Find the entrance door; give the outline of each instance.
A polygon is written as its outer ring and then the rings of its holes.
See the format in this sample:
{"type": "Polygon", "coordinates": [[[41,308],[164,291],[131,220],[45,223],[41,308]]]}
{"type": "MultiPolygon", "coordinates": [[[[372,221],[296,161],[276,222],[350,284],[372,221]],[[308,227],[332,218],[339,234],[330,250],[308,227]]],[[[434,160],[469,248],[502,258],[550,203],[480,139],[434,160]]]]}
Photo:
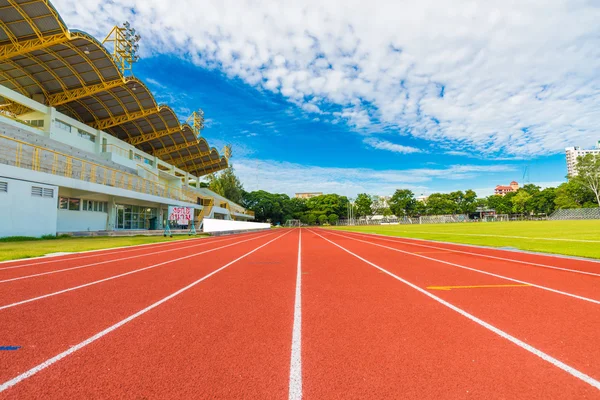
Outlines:
{"type": "Polygon", "coordinates": [[[125,208],[123,205],[116,205],[116,224],[115,222],[116,229],[125,229],[125,222],[124,218],[125,208]]]}

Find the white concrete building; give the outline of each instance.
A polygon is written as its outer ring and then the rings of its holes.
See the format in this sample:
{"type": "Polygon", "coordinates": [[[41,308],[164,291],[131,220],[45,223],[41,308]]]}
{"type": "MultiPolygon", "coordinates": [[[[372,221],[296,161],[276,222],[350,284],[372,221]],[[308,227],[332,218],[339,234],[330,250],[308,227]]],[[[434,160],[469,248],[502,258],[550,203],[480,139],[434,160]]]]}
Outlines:
{"type": "Polygon", "coordinates": [[[183,124],[168,105],[159,105],[146,85],[132,74],[132,63],[138,59],[133,53],[124,54],[122,48],[135,53],[137,36],[128,34],[130,28],[127,23],[112,30],[109,49],[86,32],[68,29],[49,1],[14,0],[1,8],[0,16],[0,84],[0,226],[0,237],[23,235],[28,236],[65,233],[161,230],[170,221],[169,226],[185,229],[192,223],[199,225],[203,218],[244,221],[253,220],[253,214],[240,206],[198,185],[202,176],[227,168],[230,151],[227,147],[221,155],[200,136],[203,125],[203,112],[196,112],[183,124]]]}
{"type": "Polygon", "coordinates": [[[596,149],[583,149],[577,146],[573,147],[567,147],[565,150],[566,156],[567,168],[568,176],[573,176],[577,175],[577,158],[580,156],[584,156],[587,154],[592,154],[600,156],[600,139],[596,145],[596,149]]]}

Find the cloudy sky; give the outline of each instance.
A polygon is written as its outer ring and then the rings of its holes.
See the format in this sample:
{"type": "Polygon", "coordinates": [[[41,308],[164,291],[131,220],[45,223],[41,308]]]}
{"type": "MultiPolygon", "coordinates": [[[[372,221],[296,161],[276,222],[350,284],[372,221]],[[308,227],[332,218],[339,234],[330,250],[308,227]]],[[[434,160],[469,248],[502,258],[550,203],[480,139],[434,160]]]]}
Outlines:
{"type": "Polygon", "coordinates": [[[471,188],[488,195],[495,185],[517,180],[551,186],[565,180],[564,147],[574,145],[590,147],[600,139],[600,0],[506,0],[501,2],[465,0],[394,0],[301,0],[292,2],[251,0],[135,0],[118,2],[102,0],[54,0],[55,5],[70,29],[83,29],[102,39],[113,25],[128,20],[142,36],[142,59],[134,67],[134,74],[147,82],[160,101],[172,105],[184,120],[193,109],[203,108],[208,122],[203,134],[216,147],[232,142],[234,151],[232,162],[248,191],[258,188],[276,192],[319,191],[353,195],[365,191],[372,194],[391,194],[395,188],[412,188],[417,194],[471,188]]]}

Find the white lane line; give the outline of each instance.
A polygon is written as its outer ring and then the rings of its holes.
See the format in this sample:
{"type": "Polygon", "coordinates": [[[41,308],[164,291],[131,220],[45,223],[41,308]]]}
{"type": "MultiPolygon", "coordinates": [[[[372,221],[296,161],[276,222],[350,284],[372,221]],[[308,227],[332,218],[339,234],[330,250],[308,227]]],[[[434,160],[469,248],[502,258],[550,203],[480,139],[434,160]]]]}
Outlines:
{"type": "Polygon", "coordinates": [[[6,309],[18,306],[24,304],[69,292],[101,283],[140,272],[178,261],[215,251],[249,241],[258,239],[273,234],[263,235],[264,236],[255,237],[241,241],[226,245],[200,252],[159,263],[124,273],[112,276],[91,282],[54,292],[5,305],[0,306],[0,311],[6,309]]]}
{"type": "MultiPolygon", "coordinates": [[[[185,242],[194,240],[215,241],[216,237],[211,237],[209,238],[199,238],[181,239],[169,242],[149,243],[130,246],[124,246],[109,248],[83,251],[75,253],[82,256],[77,257],[65,258],[59,256],[55,257],[42,256],[29,258],[26,260],[33,260],[42,259],[42,261],[24,264],[13,265],[0,268],[0,272],[2,270],[12,269],[58,262],[77,260],[86,258],[125,253],[135,251],[144,250],[149,247],[165,247],[168,245],[177,245],[185,242]],[[94,253],[104,252],[105,250],[107,252],[99,255],[94,253]],[[110,250],[122,250],[120,251],[108,251],[110,250]]],[[[16,263],[24,261],[23,259],[19,260],[10,260],[0,261],[0,264],[11,263],[16,263]]],[[[244,234],[239,234],[238,237],[243,235],[245,236],[253,233],[246,233],[244,234]]]]}
{"type": "Polygon", "coordinates": [[[295,296],[295,298],[292,341],[291,352],[290,372],[289,385],[289,400],[298,400],[302,399],[302,372],[301,349],[301,235],[302,229],[299,227],[298,257],[297,262],[297,270],[295,296]]]}
{"type": "Polygon", "coordinates": [[[346,236],[333,233],[331,234],[352,240],[353,240],[388,249],[394,251],[429,260],[463,269],[472,271],[518,283],[525,284],[544,290],[552,292],[570,297],[600,305],[600,300],[597,300],[581,296],[566,292],[529,282],[485,271],[438,259],[419,254],[406,251],[383,245],[363,240],[350,236],[346,236]]]}
{"type": "Polygon", "coordinates": [[[11,278],[3,280],[0,280],[0,284],[10,282],[42,276],[79,269],[105,264],[138,258],[168,252],[177,251],[194,247],[198,247],[214,243],[236,239],[238,238],[226,238],[219,240],[215,240],[187,246],[179,247],[175,249],[171,248],[164,250],[132,256],[114,259],[93,263],[67,268],[55,270],[34,274],[11,278]]]}
{"type": "Polygon", "coordinates": [[[326,238],[315,232],[314,233],[325,240],[364,262],[401,282],[458,313],[472,321],[517,345],[521,348],[535,355],[590,385],[600,390],[600,382],[588,375],[568,365],[528,344],[484,321],[471,314],[412,283],[367,260],[334,242],[326,238]]]}
{"type": "Polygon", "coordinates": [[[450,231],[448,232],[437,232],[415,231],[408,231],[405,230],[401,231],[396,232],[411,233],[415,233],[445,235],[449,234],[453,235],[470,236],[484,237],[507,238],[511,238],[529,240],[563,241],[570,242],[595,243],[600,243],[600,240],[573,239],[561,238],[543,238],[533,237],[515,236],[501,235],[483,234],[479,234],[459,233],[450,231]]]}
{"type": "Polygon", "coordinates": [[[158,301],[113,325],[98,333],[92,336],[80,343],[71,347],[67,350],[51,358],[23,373],[5,382],[0,385],[0,393],[43,370],[55,363],[99,339],[131,321],[195,286],[205,280],[262,248],[288,234],[288,231],[284,234],[279,236],[239,257],[223,266],[199,279],[158,301]]]}
{"type": "MultiPolygon", "coordinates": [[[[477,253],[430,245],[426,245],[402,240],[402,238],[397,238],[395,241],[393,237],[382,237],[382,235],[360,233],[349,231],[345,231],[343,233],[360,235],[362,237],[369,237],[374,239],[378,239],[390,242],[405,244],[407,245],[423,247],[470,255],[499,260],[545,268],[552,269],[581,274],[600,277],[600,273],[596,273],[559,267],[543,264],[495,256],[477,253]]],[[[501,251],[501,249],[490,249],[493,250],[497,250],[501,251]]]]}

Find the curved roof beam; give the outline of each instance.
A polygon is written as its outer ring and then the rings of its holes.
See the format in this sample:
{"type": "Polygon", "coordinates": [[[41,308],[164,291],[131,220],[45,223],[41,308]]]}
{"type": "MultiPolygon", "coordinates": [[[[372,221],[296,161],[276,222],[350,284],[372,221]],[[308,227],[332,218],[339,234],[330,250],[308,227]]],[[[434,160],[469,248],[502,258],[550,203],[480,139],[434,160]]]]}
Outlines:
{"type": "MultiPolygon", "coordinates": [[[[159,157],[172,153],[176,151],[192,147],[200,144],[200,140],[195,142],[185,142],[181,144],[171,146],[160,149],[153,152],[152,155],[159,157]]],[[[213,153],[211,152],[217,150],[213,147],[208,149],[210,150],[204,152],[200,152],[197,154],[202,154],[207,155],[213,153]]],[[[207,146],[208,148],[208,143],[207,146]]]]}
{"type": "MultiPolygon", "coordinates": [[[[213,154],[212,152],[207,152],[209,153],[198,153],[187,156],[176,158],[171,158],[168,162],[178,167],[182,165],[185,166],[186,163],[190,161],[196,161],[204,157],[209,156],[213,154]]],[[[213,163],[206,163],[203,161],[201,161],[201,165],[205,166],[206,165],[210,165],[213,163]]],[[[219,156],[217,152],[215,150],[214,154],[218,157],[219,156]]]]}
{"type": "Polygon", "coordinates": [[[149,116],[155,114],[159,113],[164,106],[158,106],[160,107],[141,110],[136,112],[130,113],[126,113],[96,121],[96,122],[89,124],[92,127],[99,130],[104,130],[108,128],[141,118],[149,116]]]}
{"type": "Polygon", "coordinates": [[[11,43],[0,46],[0,60],[17,56],[36,50],[42,49],[53,44],[62,43],[72,40],[72,36],[68,30],[55,9],[48,0],[41,0],[29,2],[29,3],[38,5],[39,16],[31,17],[21,6],[20,2],[13,0],[7,0],[8,5],[0,8],[0,14],[6,9],[11,9],[18,13],[23,19],[9,22],[0,20],[2,28],[11,43]],[[26,23],[32,32],[21,37],[17,37],[9,25],[16,25],[26,23]],[[46,29],[42,30],[34,20],[45,20],[46,29]]]}
{"type": "Polygon", "coordinates": [[[225,158],[221,158],[220,160],[213,165],[205,167],[201,167],[193,169],[190,169],[188,172],[193,175],[200,176],[201,176],[215,172],[227,168],[228,166],[227,160],[225,158]]]}
{"type": "Polygon", "coordinates": [[[130,81],[137,81],[137,79],[129,77],[130,78],[112,80],[112,81],[103,82],[93,85],[86,86],[57,93],[51,95],[47,98],[49,106],[57,106],[102,92],[126,84],[130,81]]]}

